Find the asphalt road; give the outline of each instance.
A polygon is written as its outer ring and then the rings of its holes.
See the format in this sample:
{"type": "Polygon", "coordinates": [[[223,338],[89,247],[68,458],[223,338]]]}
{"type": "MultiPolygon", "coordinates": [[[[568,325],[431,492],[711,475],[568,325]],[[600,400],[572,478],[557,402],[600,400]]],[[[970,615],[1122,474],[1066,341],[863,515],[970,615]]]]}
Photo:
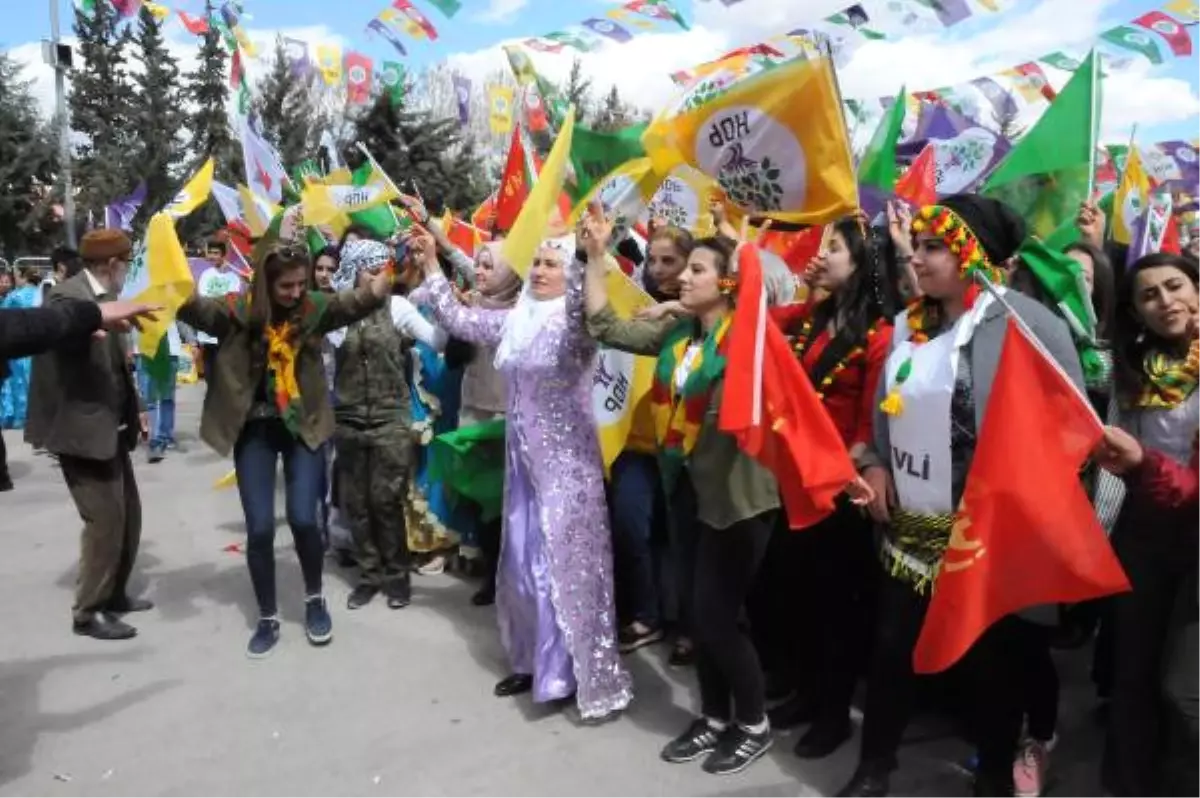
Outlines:
{"type": "MultiPolygon", "coordinates": [[[[144,533],[134,586],[158,604],[152,612],[130,617],[140,630],[133,642],[98,642],[71,634],[70,609],[81,524],[53,460],[33,454],[14,431],[5,432],[16,491],[0,495],[0,536],[7,548],[0,562],[0,606],[6,607],[7,643],[0,647],[0,794],[7,795],[441,795],[831,795],[851,773],[858,752],[857,738],[826,761],[805,763],[790,754],[796,733],[779,735],[772,753],[741,775],[721,778],[703,774],[698,764],[673,766],[658,761],[661,744],[684,728],[698,703],[691,673],[665,667],[666,647],[655,647],[630,657],[637,695],[632,709],[617,721],[596,727],[579,727],[572,712],[492,696],[493,683],[507,671],[491,610],[468,603],[475,586],[454,576],[415,577],[413,606],[390,612],[381,600],[353,614],[343,608],[351,577],[328,564],[326,588],[334,616],[334,641],[316,650],[303,639],[300,576],[279,502],[278,574],[284,638],[272,658],[251,662],[243,653],[256,613],[242,554],[225,550],[244,538],[236,491],[212,486],[230,467],[195,438],[202,387],[181,387],[178,428],[183,450],[152,466],[138,453],[136,467],[144,508],[144,533]]],[[[1097,794],[1098,736],[1080,655],[1062,660],[1066,681],[1055,794],[1097,794]]],[[[970,789],[960,766],[971,749],[928,718],[912,727],[893,786],[896,794],[957,795],[970,789]]]]}

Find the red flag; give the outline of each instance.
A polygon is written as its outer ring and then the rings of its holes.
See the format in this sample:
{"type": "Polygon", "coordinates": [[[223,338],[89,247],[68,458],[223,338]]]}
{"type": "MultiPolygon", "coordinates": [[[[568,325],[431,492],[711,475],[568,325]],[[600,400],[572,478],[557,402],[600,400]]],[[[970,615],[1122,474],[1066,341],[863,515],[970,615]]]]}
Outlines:
{"type": "Polygon", "coordinates": [[[758,246],[779,256],[794,274],[803,275],[812,259],[818,254],[823,236],[824,226],[817,225],[798,232],[785,232],[774,229],[767,230],[759,239],[758,246]]]}
{"type": "Polygon", "coordinates": [[[494,220],[498,195],[498,192],[493,192],[488,198],[484,200],[471,216],[471,223],[476,227],[488,230],[493,230],[494,220]]]}
{"type": "Polygon", "coordinates": [[[1133,23],[1160,35],[1168,44],[1175,55],[1180,57],[1192,55],[1192,44],[1189,32],[1177,21],[1161,11],[1155,11],[1149,12],[1134,20],[1133,23]]]}
{"type": "Polygon", "coordinates": [[[556,54],[561,52],[565,46],[563,43],[537,38],[531,38],[522,42],[523,45],[537,52],[550,53],[556,54]]]}
{"type": "Polygon", "coordinates": [[[372,82],[373,63],[369,57],[357,52],[351,51],[346,53],[344,61],[347,89],[347,103],[353,105],[364,105],[369,101],[372,82]]]}
{"type": "Polygon", "coordinates": [[[543,101],[537,88],[529,85],[524,92],[524,103],[526,114],[526,120],[529,130],[533,132],[542,132],[549,129],[549,123],[543,101]]]}
{"type": "Polygon", "coordinates": [[[234,50],[231,59],[230,75],[229,80],[231,88],[236,89],[239,87],[243,79],[243,70],[239,48],[234,50]]]}
{"type": "Polygon", "coordinates": [[[438,40],[438,32],[431,22],[416,8],[412,4],[409,0],[393,0],[393,8],[399,11],[424,31],[425,35],[432,41],[438,40]]]}
{"type": "Polygon", "coordinates": [[[1053,102],[1057,95],[1056,91],[1050,83],[1042,69],[1035,63],[1030,62],[1018,65],[1011,70],[1026,78],[1029,86],[1034,88],[1042,94],[1048,102],[1053,102]]]}
{"type": "Polygon", "coordinates": [[[204,18],[194,17],[181,10],[177,12],[186,30],[193,35],[201,36],[207,33],[209,29],[209,22],[204,18]]]}
{"type": "Polygon", "coordinates": [[[768,318],[759,249],[752,245],[742,245],[737,254],[739,286],[732,323],[728,334],[723,396],[719,418],[719,429],[736,437],[740,448],[776,475],[791,528],[802,529],[818,522],[833,512],[836,498],[857,475],[839,432],[781,332],[768,318]]]}
{"type": "Polygon", "coordinates": [[[1040,604],[1074,603],[1131,589],[1079,479],[1079,470],[1102,435],[1101,423],[1080,391],[1016,320],[1009,318],[998,367],[960,507],[913,657],[914,670],[919,673],[941,672],[958,661],[991,624],[1009,614],[1040,604]]]}
{"type": "Polygon", "coordinates": [[[926,146],[895,185],[895,194],[917,208],[935,204],[937,199],[936,180],[936,158],[932,143],[926,146]]]}
{"type": "Polygon", "coordinates": [[[504,171],[502,175],[495,208],[495,229],[506,232],[512,228],[529,194],[530,186],[526,175],[525,156],[519,125],[514,127],[509,151],[504,171]]]}
{"type": "Polygon", "coordinates": [[[1182,246],[1177,214],[1172,213],[1169,218],[1163,236],[1159,251],[1177,255],[1182,255],[1182,246]]]}

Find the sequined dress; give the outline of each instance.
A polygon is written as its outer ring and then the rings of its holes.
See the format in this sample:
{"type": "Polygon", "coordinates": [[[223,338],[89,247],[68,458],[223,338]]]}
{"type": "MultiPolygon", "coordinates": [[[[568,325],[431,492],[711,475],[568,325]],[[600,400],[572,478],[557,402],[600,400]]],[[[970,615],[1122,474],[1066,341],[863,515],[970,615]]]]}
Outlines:
{"type": "MultiPolygon", "coordinates": [[[[506,461],[503,536],[496,597],[500,632],[513,672],[534,675],[533,699],[542,702],[565,698],[574,693],[582,717],[597,718],[626,707],[632,698],[632,680],[620,661],[615,632],[611,541],[601,462],[591,405],[592,372],[596,349],[584,326],[581,269],[574,268],[568,281],[565,313],[551,318],[522,352],[500,368],[507,383],[506,461]]],[[[427,282],[438,323],[452,335],[480,345],[497,346],[502,339],[507,311],[462,306],[452,294],[449,283],[439,275],[427,282]]]]}

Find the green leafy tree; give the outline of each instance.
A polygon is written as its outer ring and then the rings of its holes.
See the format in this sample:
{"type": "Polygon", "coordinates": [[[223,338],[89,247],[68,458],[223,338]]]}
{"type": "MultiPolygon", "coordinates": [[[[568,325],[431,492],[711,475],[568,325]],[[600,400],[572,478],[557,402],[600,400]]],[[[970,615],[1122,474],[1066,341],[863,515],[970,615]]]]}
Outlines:
{"type": "Polygon", "coordinates": [[[143,221],[170,202],[177,190],[184,153],[180,135],[186,121],[179,81],[179,69],[165,42],[162,32],[162,24],[144,7],[140,12],[136,40],[136,55],[144,68],[132,78],[135,86],[133,116],[138,136],[135,145],[135,163],[140,177],[147,183],[147,197],[138,218],[143,221]]]}
{"type": "Polygon", "coordinates": [[[51,192],[57,162],[56,142],[51,129],[39,116],[37,102],[31,91],[31,81],[24,79],[21,66],[4,53],[0,53],[0,248],[9,259],[23,255],[46,253],[59,242],[61,223],[51,210],[58,199],[51,192]]]}
{"type": "Polygon", "coordinates": [[[321,131],[327,126],[328,117],[313,101],[313,77],[300,78],[292,70],[288,54],[281,40],[277,40],[270,71],[257,85],[257,94],[250,106],[261,122],[261,129],[266,140],[276,148],[285,166],[291,168],[316,155],[321,131]]]}
{"type": "Polygon", "coordinates": [[[592,80],[584,76],[581,61],[577,56],[573,62],[567,81],[561,88],[561,93],[567,103],[574,105],[576,110],[576,123],[587,123],[591,108],[591,98],[592,80]]]}
{"type": "MultiPolygon", "coordinates": [[[[184,77],[183,94],[190,107],[185,123],[191,134],[191,158],[180,178],[187,179],[189,170],[197,168],[210,156],[215,159],[216,180],[232,184],[244,182],[244,168],[240,145],[230,127],[227,105],[229,97],[226,67],[229,55],[222,46],[222,36],[212,25],[201,38],[196,69],[184,77]]],[[[210,202],[182,222],[181,227],[189,237],[223,226],[223,220],[216,203],[210,202]]],[[[205,0],[205,16],[211,19],[214,9],[213,0],[205,0]]]]}
{"type": "Polygon", "coordinates": [[[134,153],[141,134],[136,125],[134,105],[135,91],[125,64],[132,37],[128,29],[120,28],[117,11],[108,3],[97,3],[89,16],[76,10],[75,25],[79,57],[71,75],[71,90],[69,101],[72,129],[76,136],[74,174],[80,215],[85,218],[88,211],[101,214],[106,204],[118,197],[128,194],[137,182],[134,153]]]}
{"type": "Polygon", "coordinates": [[[484,171],[472,145],[464,145],[460,138],[458,120],[454,118],[437,118],[427,111],[411,110],[396,104],[384,93],[379,96],[355,124],[355,140],[364,144],[381,166],[404,190],[415,184],[432,212],[439,213],[447,206],[459,210],[475,205],[487,195],[481,187],[484,171]]]}

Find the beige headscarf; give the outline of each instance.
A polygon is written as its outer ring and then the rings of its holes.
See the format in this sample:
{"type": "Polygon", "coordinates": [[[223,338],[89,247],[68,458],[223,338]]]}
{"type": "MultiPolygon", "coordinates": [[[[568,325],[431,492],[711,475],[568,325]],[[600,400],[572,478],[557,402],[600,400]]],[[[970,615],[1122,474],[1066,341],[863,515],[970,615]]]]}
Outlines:
{"type": "Polygon", "coordinates": [[[484,244],[480,257],[487,251],[493,265],[492,272],[486,290],[478,288],[471,292],[472,304],[489,309],[506,309],[514,306],[522,291],[522,280],[505,260],[502,253],[502,244],[498,242],[484,244]]]}

